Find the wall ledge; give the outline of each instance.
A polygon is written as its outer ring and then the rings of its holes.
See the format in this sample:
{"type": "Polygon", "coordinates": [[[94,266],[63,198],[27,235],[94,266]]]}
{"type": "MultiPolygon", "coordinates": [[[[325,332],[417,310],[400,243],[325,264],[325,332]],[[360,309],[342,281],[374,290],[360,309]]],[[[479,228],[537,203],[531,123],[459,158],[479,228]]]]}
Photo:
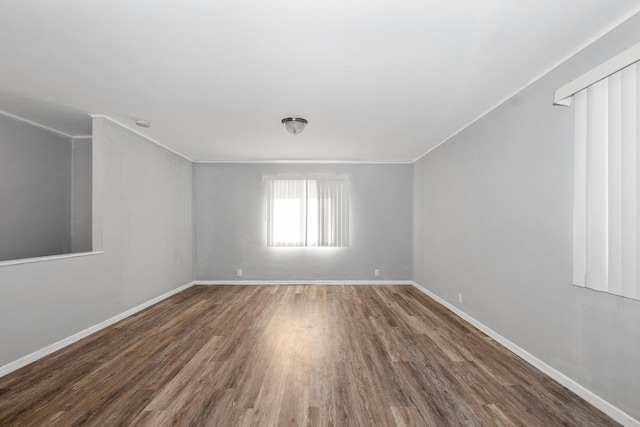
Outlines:
{"type": "Polygon", "coordinates": [[[29,258],[18,259],[12,260],[0,261],[0,267],[7,266],[16,265],[39,262],[50,261],[73,258],[89,256],[103,254],[105,251],[92,251],[90,252],[82,252],[63,254],[46,256],[29,258]]]}

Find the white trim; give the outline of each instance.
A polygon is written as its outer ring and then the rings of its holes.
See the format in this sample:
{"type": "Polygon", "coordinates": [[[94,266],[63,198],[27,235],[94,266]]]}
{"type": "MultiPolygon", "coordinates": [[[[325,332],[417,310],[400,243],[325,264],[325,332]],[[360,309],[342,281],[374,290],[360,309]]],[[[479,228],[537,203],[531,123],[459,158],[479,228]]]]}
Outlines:
{"type": "Polygon", "coordinates": [[[425,294],[444,306],[464,320],[481,331],[512,352],[577,395],[616,421],[626,426],[640,427],[640,422],[631,416],[578,383],[559,371],[552,367],[483,324],[460,309],[415,282],[411,282],[413,286],[425,294]]]}
{"type": "Polygon", "coordinates": [[[634,63],[640,61],[640,42],[630,48],[585,73],[556,90],[554,94],[553,105],[566,106],[570,106],[574,94],[604,79],[634,63]]]}
{"type": "Polygon", "coordinates": [[[200,164],[322,164],[355,164],[388,165],[396,165],[413,164],[412,160],[404,161],[356,161],[334,160],[213,160],[209,161],[203,160],[197,160],[193,163],[200,164]]]}
{"type": "Polygon", "coordinates": [[[552,65],[544,70],[528,82],[501,100],[496,103],[488,109],[434,146],[430,148],[421,155],[414,159],[411,163],[415,163],[431,152],[471,126],[515,96],[554,70],[568,60],[580,52],[635,15],[640,11],[640,6],[637,6],[598,32],[557,61],[552,65]]]}
{"type": "Polygon", "coordinates": [[[193,163],[192,159],[177,151],[167,146],[144,134],[139,131],[112,118],[106,115],[102,114],[89,114],[93,118],[100,118],[105,119],[125,129],[160,147],[180,157],[193,163]]]}
{"type": "Polygon", "coordinates": [[[80,135],[76,136],[72,136],[73,139],[92,139],[93,137],[93,135],[80,135]]]}
{"type": "Polygon", "coordinates": [[[11,113],[7,112],[3,110],[0,110],[0,114],[7,117],[30,125],[40,128],[46,131],[57,135],[63,137],[71,139],[71,138],[75,138],[74,136],[42,124],[11,113]]]}
{"type": "Polygon", "coordinates": [[[76,342],[115,323],[147,308],[194,285],[292,285],[296,284],[333,285],[411,285],[447,308],[467,322],[480,330],[512,352],[561,384],[616,421],[626,426],[640,427],[640,422],[579,384],[537,358],[448,302],[413,281],[359,281],[351,280],[341,281],[337,280],[321,281],[255,281],[251,280],[231,281],[193,281],[163,294],[135,307],[37,351],[0,367],[0,377],[4,376],[52,353],[76,342]]]}
{"type": "Polygon", "coordinates": [[[8,374],[48,355],[80,340],[138,312],[171,296],[193,286],[194,282],[190,282],[128,310],[86,329],[30,354],[0,367],[0,377],[8,374]]]}
{"type": "Polygon", "coordinates": [[[414,282],[407,280],[276,280],[278,281],[270,280],[197,280],[193,283],[196,285],[413,285],[414,282]]]}
{"type": "Polygon", "coordinates": [[[83,252],[64,254],[55,255],[38,257],[18,259],[12,260],[0,261],[0,267],[24,264],[38,262],[48,261],[71,258],[82,257],[103,254],[103,251],[93,251],[89,252],[83,252]]]}
{"type": "Polygon", "coordinates": [[[341,181],[350,181],[350,175],[334,175],[328,174],[324,175],[320,174],[281,174],[279,175],[262,175],[262,182],[268,181],[279,180],[308,180],[341,181]]]}
{"type": "Polygon", "coordinates": [[[92,118],[92,132],[94,137],[92,140],[92,232],[92,249],[95,251],[103,249],[103,240],[104,236],[103,223],[103,200],[104,196],[103,191],[104,169],[105,159],[104,146],[104,120],[99,120],[92,118]]]}

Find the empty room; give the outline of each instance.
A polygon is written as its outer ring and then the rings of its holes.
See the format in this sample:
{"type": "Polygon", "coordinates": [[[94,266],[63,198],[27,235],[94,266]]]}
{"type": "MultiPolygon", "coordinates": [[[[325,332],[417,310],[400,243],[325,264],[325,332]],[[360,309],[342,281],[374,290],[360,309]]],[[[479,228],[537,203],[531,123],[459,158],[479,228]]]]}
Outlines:
{"type": "Polygon", "coordinates": [[[0,3],[0,426],[640,426],[640,5],[637,0],[400,0],[396,1],[168,0],[59,1],[9,0],[0,3]]]}

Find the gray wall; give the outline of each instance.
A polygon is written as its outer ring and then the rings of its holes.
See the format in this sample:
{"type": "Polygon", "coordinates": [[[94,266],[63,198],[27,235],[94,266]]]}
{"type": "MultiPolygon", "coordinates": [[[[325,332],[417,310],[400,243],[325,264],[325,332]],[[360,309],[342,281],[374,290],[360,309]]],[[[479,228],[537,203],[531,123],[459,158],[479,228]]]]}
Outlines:
{"type": "Polygon", "coordinates": [[[572,286],[572,109],[550,106],[554,90],[603,61],[640,41],[640,16],[636,16],[591,46],[416,163],[414,185],[414,280],[532,354],[636,418],[640,418],[640,302],[572,286]],[[458,291],[463,293],[463,303],[458,303],[458,291]]]}
{"type": "Polygon", "coordinates": [[[104,144],[103,199],[103,254],[0,267],[0,366],[69,336],[187,283],[192,280],[192,163],[177,156],[104,119],[94,119],[94,143],[104,144]]]}
{"type": "Polygon", "coordinates": [[[196,249],[195,278],[202,280],[410,280],[412,273],[411,257],[412,177],[413,165],[329,164],[196,164],[194,179],[196,249]],[[351,175],[351,238],[349,248],[270,248],[266,246],[265,197],[262,176],[278,174],[330,174],[351,175]],[[236,272],[241,267],[244,277],[237,277],[236,272]],[[375,278],[374,271],[378,267],[381,276],[375,278]]]}
{"type": "Polygon", "coordinates": [[[72,139],[72,178],[71,189],[72,193],[71,202],[71,240],[72,252],[86,252],[92,250],[92,142],[90,138],[72,139]]]}
{"type": "Polygon", "coordinates": [[[71,234],[70,230],[71,206],[71,141],[37,127],[0,115],[0,187],[0,261],[6,260],[67,253],[71,251],[71,234]]]}

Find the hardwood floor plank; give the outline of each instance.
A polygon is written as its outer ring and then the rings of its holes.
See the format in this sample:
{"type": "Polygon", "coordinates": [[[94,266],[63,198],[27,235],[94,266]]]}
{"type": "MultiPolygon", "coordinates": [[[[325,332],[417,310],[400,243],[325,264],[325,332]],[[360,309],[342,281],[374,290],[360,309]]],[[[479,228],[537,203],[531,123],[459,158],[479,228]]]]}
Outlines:
{"type": "Polygon", "coordinates": [[[336,423],[336,416],[335,407],[331,406],[327,407],[309,407],[308,414],[308,427],[332,427],[340,425],[336,423]]]}
{"type": "Polygon", "coordinates": [[[425,425],[425,422],[420,415],[417,409],[412,406],[408,407],[404,407],[392,406],[390,408],[392,413],[394,417],[395,423],[398,427],[411,427],[416,426],[425,425]]]}
{"type": "Polygon", "coordinates": [[[477,407],[474,411],[479,417],[483,425],[489,425],[499,427],[511,427],[515,426],[522,427],[527,427],[527,425],[517,420],[513,420],[501,411],[499,407],[493,404],[488,404],[477,407]]]}
{"type": "Polygon", "coordinates": [[[57,352],[0,379],[0,426],[151,426],[172,425],[197,426],[528,426],[615,426],[615,422],[412,286],[194,286],[57,352]]]}

